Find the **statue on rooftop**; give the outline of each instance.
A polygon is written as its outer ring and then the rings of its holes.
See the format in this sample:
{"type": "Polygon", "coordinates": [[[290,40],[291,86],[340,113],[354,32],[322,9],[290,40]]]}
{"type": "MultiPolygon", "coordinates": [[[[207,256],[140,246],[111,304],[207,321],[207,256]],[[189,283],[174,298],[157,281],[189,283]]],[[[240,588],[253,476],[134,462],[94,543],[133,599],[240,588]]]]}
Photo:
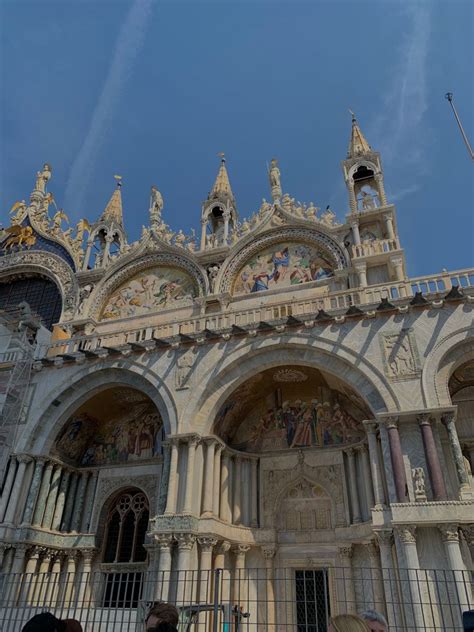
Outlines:
{"type": "Polygon", "coordinates": [[[37,172],[35,189],[40,192],[45,193],[47,183],[51,177],[52,173],[51,168],[49,164],[45,163],[41,172],[37,172]]]}
{"type": "Polygon", "coordinates": [[[149,208],[150,215],[150,221],[152,226],[155,226],[161,222],[161,214],[164,204],[162,196],[155,185],[151,186],[150,209],[149,208]]]}

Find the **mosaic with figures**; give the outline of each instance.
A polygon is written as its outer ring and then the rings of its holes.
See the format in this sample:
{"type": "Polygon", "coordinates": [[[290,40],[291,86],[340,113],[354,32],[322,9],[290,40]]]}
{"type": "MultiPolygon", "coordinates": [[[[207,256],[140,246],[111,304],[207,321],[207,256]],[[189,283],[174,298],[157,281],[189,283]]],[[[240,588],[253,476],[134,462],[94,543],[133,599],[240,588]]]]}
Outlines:
{"type": "Polygon", "coordinates": [[[252,451],[263,451],[310,447],[322,448],[358,442],[364,437],[364,430],[361,420],[366,418],[367,412],[364,402],[337,379],[322,374],[314,369],[288,368],[267,370],[241,385],[222,407],[216,419],[216,431],[237,449],[252,451]]]}
{"type": "Polygon", "coordinates": [[[58,454],[64,459],[75,464],[85,466],[131,462],[150,458],[161,452],[162,425],[160,416],[148,398],[130,389],[112,389],[105,393],[92,398],[89,402],[69,418],[62,431],[57,438],[55,447],[58,454]]]}
{"type": "Polygon", "coordinates": [[[333,274],[331,263],[318,248],[302,243],[283,242],[272,246],[260,252],[247,262],[240,270],[235,281],[233,292],[237,294],[246,294],[296,285],[328,278],[333,274]]]}
{"type": "Polygon", "coordinates": [[[191,301],[198,294],[196,284],[189,274],[179,268],[159,267],[142,272],[129,279],[113,292],[102,311],[101,319],[115,319],[145,314],[151,311],[176,307],[191,301]]]}

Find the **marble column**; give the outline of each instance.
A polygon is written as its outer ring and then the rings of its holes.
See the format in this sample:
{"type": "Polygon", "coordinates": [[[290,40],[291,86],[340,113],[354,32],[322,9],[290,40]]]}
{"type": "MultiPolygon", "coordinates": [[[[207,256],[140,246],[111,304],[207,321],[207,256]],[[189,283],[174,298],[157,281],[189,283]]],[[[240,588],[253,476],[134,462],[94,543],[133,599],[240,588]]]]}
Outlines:
{"type": "Polygon", "coordinates": [[[349,482],[352,511],[352,523],[360,523],[361,519],[360,506],[357,485],[357,477],[355,461],[355,451],[353,448],[349,448],[346,452],[348,458],[349,476],[349,482]]]}
{"type": "Polygon", "coordinates": [[[201,245],[200,249],[201,251],[205,250],[206,246],[206,236],[207,220],[201,220],[201,245]]]}
{"type": "Polygon", "coordinates": [[[64,511],[65,504],[68,487],[71,474],[70,470],[63,468],[63,471],[55,506],[54,513],[52,518],[51,527],[52,530],[59,531],[60,529],[62,518],[64,511]]]}
{"type": "MultiPolygon", "coordinates": [[[[219,601],[222,603],[230,603],[230,598],[231,580],[229,571],[226,565],[225,557],[231,547],[230,542],[224,540],[217,545],[214,560],[214,570],[220,570],[219,579],[219,601]]],[[[214,572],[214,580],[217,580],[217,574],[214,572]]],[[[215,597],[215,593],[216,587],[214,586],[213,600],[215,597]]]]}
{"type": "Polygon", "coordinates": [[[91,587],[93,582],[92,563],[95,553],[95,549],[85,549],[81,551],[83,561],[82,570],[79,575],[78,598],[78,606],[81,608],[89,608],[91,604],[91,587]]]}
{"type": "Polygon", "coordinates": [[[398,281],[404,281],[403,260],[401,257],[394,257],[389,260],[393,266],[395,270],[395,274],[397,282],[398,281]]]}
{"type": "Polygon", "coordinates": [[[246,577],[245,572],[245,562],[246,554],[251,549],[249,545],[240,544],[232,548],[235,555],[234,577],[233,588],[233,595],[232,597],[233,605],[242,606],[242,602],[245,597],[246,592],[245,589],[245,581],[246,577]]]}
{"type": "Polygon", "coordinates": [[[62,466],[56,465],[52,475],[51,480],[50,486],[46,503],[46,506],[41,526],[50,530],[56,503],[59,492],[60,481],[62,473],[62,466]]]}
{"type": "Polygon", "coordinates": [[[0,523],[3,522],[4,515],[6,510],[14,480],[16,472],[17,464],[17,459],[16,455],[11,455],[7,477],[5,483],[0,501],[0,523]]]}
{"type": "Polygon", "coordinates": [[[93,245],[93,241],[87,241],[86,252],[84,257],[83,266],[83,270],[87,270],[88,268],[89,263],[93,245]]]}
{"type": "Polygon", "coordinates": [[[32,523],[31,522],[41,483],[43,470],[46,459],[43,457],[35,457],[35,467],[26,503],[22,521],[23,525],[28,526],[32,523]]]}
{"type": "Polygon", "coordinates": [[[81,533],[88,533],[90,529],[90,524],[92,516],[97,485],[98,480],[99,472],[98,470],[93,470],[90,474],[87,485],[85,500],[84,505],[84,509],[82,521],[80,529],[81,533]]]}
{"type": "Polygon", "coordinates": [[[376,432],[377,427],[376,422],[368,421],[363,421],[367,434],[370,462],[374,494],[375,507],[379,509],[386,505],[386,501],[382,478],[383,474],[383,469],[381,465],[376,432]]]}
{"type": "Polygon", "coordinates": [[[60,529],[64,532],[69,532],[71,528],[72,514],[74,507],[77,488],[80,477],[80,472],[73,472],[71,476],[69,488],[67,496],[65,508],[60,529]]]}
{"type": "Polygon", "coordinates": [[[398,592],[398,581],[393,562],[392,548],[393,544],[393,535],[392,530],[384,530],[375,532],[379,546],[380,559],[382,570],[384,598],[386,609],[385,609],[390,630],[395,630],[399,629],[400,614],[398,610],[398,604],[400,600],[398,592]]]}
{"type": "Polygon", "coordinates": [[[193,587],[193,573],[190,569],[191,551],[194,546],[196,539],[195,535],[187,533],[179,533],[175,535],[177,541],[178,551],[178,560],[177,569],[178,573],[177,582],[177,586],[176,605],[179,606],[190,602],[192,598],[193,587]]]}
{"type": "Polygon", "coordinates": [[[380,557],[378,547],[376,541],[374,541],[366,545],[366,550],[369,557],[370,570],[374,604],[374,609],[379,612],[386,614],[385,609],[385,602],[384,597],[382,577],[380,565],[380,557]]]}
{"type": "Polygon", "coordinates": [[[49,489],[52,471],[54,467],[54,463],[49,461],[43,471],[39,494],[36,503],[35,509],[33,515],[32,526],[41,526],[45,510],[49,489]]]}
{"type": "Polygon", "coordinates": [[[471,471],[474,475],[474,441],[469,441],[465,443],[465,448],[469,456],[469,461],[471,469],[471,471]]]}
{"type": "Polygon", "coordinates": [[[215,517],[219,517],[220,511],[220,495],[221,473],[221,457],[222,451],[224,446],[220,443],[216,445],[215,453],[214,472],[213,499],[213,513],[215,517]]]}
{"type": "Polygon", "coordinates": [[[42,554],[40,561],[39,569],[35,589],[33,600],[36,606],[45,604],[46,593],[50,578],[49,570],[53,556],[53,552],[47,549],[45,549],[42,554]]]}
{"type": "Polygon", "coordinates": [[[37,576],[37,571],[39,560],[39,552],[38,548],[33,548],[29,554],[26,566],[23,580],[21,601],[24,601],[28,604],[32,604],[35,585],[35,580],[37,576]]]}
{"type": "Polygon", "coordinates": [[[231,522],[230,493],[229,485],[230,485],[229,467],[230,463],[230,457],[228,453],[224,451],[223,454],[221,464],[221,469],[220,512],[220,518],[224,521],[231,522]]]}
{"type": "Polygon", "coordinates": [[[236,525],[240,525],[242,521],[242,460],[240,455],[235,455],[234,460],[234,475],[233,479],[234,485],[232,521],[236,525]]]}
{"type": "Polygon", "coordinates": [[[60,574],[61,572],[61,558],[59,554],[53,555],[53,562],[49,579],[46,592],[45,602],[50,608],[56,606],[57,599],[58,595],[60,574]]]}
{"type": "Polygon", "coordinates": [[[359,287],[362,288],[366,288],[368,284],[367,279],[367,265],[364,261],[364,263],[359,263],[355,265],[355,269],[358,276],[359,287]]]}
{"type": "Polygon", "coordinates": [[[64,590],[64,605],[67,607],[73,607],[75,600],[76,575],[77,571],[77,564],[79,553],[75,549],[67,552],[64,581],[65,585],[64,590]]]}
{"type": "Polygon", "coordinates": [[[250,525],[253,529],[258,527],[258,460],[255,458],[251,458],[251,487],[250,510],[250,525]]]}
{"type": "Polygon", "coordinates": [[[214,480],[215,450],[216,444],[214,439],[206,439],[206,445],[207,447],[205,457],[204,487],[203,508],[203,516],[208,517],[213,514],[213,502],[214,480]]]}
{"type": "Polygon", "coordinates": [[[391,213],[388,213],[383,215],[383,219],[384,219],[387,236],[388,239],[393,240],[395,239],[395,235],[393,223],[393,219],[391,213]]]}
{"type": "Polygon", "coordinates": [[[33,459],[26,455],[19,455],[17,458],[18,462],[18,466],[7,507],[4,519],[4,523],[9,524],[14,524],[15,516],[22,489],[24,477],[27,465],[33,459]]]}
{"type": "Polygon", "coordinates": [[[450,447],[455,465],[459,484],[459,492],[461,496],[465,493],[470,493],[470,481],[465,466],[462,452],[455,423],[455,413],[453,412],[442,415],[442,423],[445,425],[448,435],[450,447]]]}
{"type": "Polygon", "coordinates": [[[447,500],[447,494],[441,466],[431,424],[430,418],[428,414],[423,414],[418,416],[418,420],[423,441],[424,451],[433,493],[433,497],[434,501],[447,500]]]}
{"type": "Polygon", "coordinates": [[[355,593],[351,559],[352,559],[353,551],[352,545],[340,546],[338,550],[341,568],[344,591],[343,598],[339,600],[344,604],[345,602],[345,611],[348,613],[355,613],[357,608],[355,593]]]}
{"type": "Polygon", "coordinates": [[[179,440],[174,439],[171,444],[171,458],[169,475],[166,508],[165,514],[170,515],[174,515],[176,512],[177,490],[178,465],[179,445],[179,440]]]}
{"type": "Polygon", "coordinates": [[[5,596],[5,602],[10,606],[15,606],[19,595],[19,590],[21,583],[21,576],[23,572],[25,564],[25,557],[27,549],[27,545],[23,544],[17,544],[14,548],[13,560],[11,569],[7,576],[7,586],[4,592],[5,596]]]}
{"type": "Polygon", "coordinates": [[[275,630],[276,616],[276,608],[274,582],[274,558],[276,551],[276,546],[262,546],[262,552],[265,560],[266,582],[266,597],[265,601],[266,607],[266,623],[265,630],[272,632],[275,630]]]}
{"type": "MultiPolygon", "coordinates": [[[[81,526],[83,510],[84,505],[85,493],[90,472],[86,471],[79,474],[80,477],[78,483],[76,494],[74,507],[71,522],[71,531],[75,532],[79,532],[81,526]]],[[[84,561],[87,559],[84,557],[84,561]]]]}
{"type": "Polygon", "coordinates": [[[187,462],[185,495],[183,511],[184,514],[191,514],[193,511],[193,498],[194,480],[195,460],[196,450],[198,443],[198,437],[192,436],[188,440],[187,462]]]}
{"type": "Polygon", "coordinates": [[[170,578],[172,565],[172,551],[173,539],[170,534],[159,534],[154,536],[159,550],[158,573],[158,581],[156,584],[156,592],[153,598],[157,601],[168,601],[169,597],[170,578]]]}
{"type": "Polygon", "coordinates": [[[471,578],[465,566],[461,552],[460,546],[458,525],[454,523],[448,524],[441,524],[437,526],[441,534],[449,567],[449,571],[452,576],[447,578],[448,583],[451,583],[453,578],[455,585],[459,604],[461,611],[469,610],[472,606],[471,578]]]}
{"type": "Polygon", "coordinates": [[[200,548],[200,563],[199,586],[199,603],[212,603],[212,556],[213,550],[217,543],[217,539],[212,537],[199,537],[198,541],[200,548]]]}
{"type": "Polygon", "coordinates": [[[398,502],[402,503],[407,501],[407,483],[403,456],[398,428],[398,418],[394,417],[386,419],[386,427],[388,436],[394,480],[398,502]]]}
{"type": "Polygon", "coordinates": [[[383,174],[379,172],[375,174],[374,179],[377,184],[380,201],[382,206],[386,206],[387,204],[387,200],[385,191],[383,178],[383,174]]]}
{"type": "Polygon", "coordinates": [[[352,177],[346,180],[347,188],[348,186],[350,207],[352,212],[355,213],[357,212],[357,199],[355,194],[354,185],[354,181],[352,177]]]}
{"type": "Polygon", "coordinates": [[[158,500],[157,503],[157,515],[161,515],[165,513],[166,509],[166,503],[170,470],[171,454],[171,447],[169,441],[162,442],[163,463],[160,480],[158,500]]]}
{"type": "Polygon", "coordinates": [[[353,221],[352,223],[351,221],[351,226],[353,237],[355,247],[356,246],[360,246],[361,242],[360,234],[359,229],[359,225],[358,221],[353,221]]]}
{"type": "Polygon", "coordinates": [[[361,455],[363,475],[364,477],[364,483],[369,513],[370,518],[370,511],[375,505],[373,485],[372,484],[371,468],[370,467],[368,450],[366,445],[362,445],[359,449],[361,455]]]}
{"type": "MultiPolygon", "coordinates": [[[[423,611],[423,605],[425,589],[425,585],[420,568],[416,542],[416,525],[396,526],[396,530],[404,552],[405,566],[408,582],[415,629],[425,630],[425,619],[423,611]]],[[[405,578],[402,575],[402,583],[405,578]]]]}

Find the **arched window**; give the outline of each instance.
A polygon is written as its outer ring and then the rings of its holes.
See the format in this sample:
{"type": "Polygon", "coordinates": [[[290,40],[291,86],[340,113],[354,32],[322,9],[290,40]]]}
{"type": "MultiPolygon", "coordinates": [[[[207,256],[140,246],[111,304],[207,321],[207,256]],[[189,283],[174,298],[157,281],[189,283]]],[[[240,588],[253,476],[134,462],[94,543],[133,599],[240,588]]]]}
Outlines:
{"type": "Polygon", "coordinates": [[[15,308],[22,302],[26,301],[30,306],[33,313],[37,313],[42,319],[43,324],[46,328],[51,329],[53,325],[59,321],[62,307],[62,302],[60,293],[55,283],[48,279],[43,278],[39,276],[32,276],[30,277],[14,279],[10,278],[0,282],[0,308],[6,309],[11,308],[15,308]]]}
{"type": "Polygon", "coordinates": [[[144,493],[138,490],[129,490],[117,496],[110,509],[107,517],[103,555],[103,568],[105,572],[105,586],[103,601],[103,607],[136,607],[141,596],[143,579],[144,564],[147,554],[144,546],[144,542],[149,520],[149,506],[148,501],[144,493]]]}

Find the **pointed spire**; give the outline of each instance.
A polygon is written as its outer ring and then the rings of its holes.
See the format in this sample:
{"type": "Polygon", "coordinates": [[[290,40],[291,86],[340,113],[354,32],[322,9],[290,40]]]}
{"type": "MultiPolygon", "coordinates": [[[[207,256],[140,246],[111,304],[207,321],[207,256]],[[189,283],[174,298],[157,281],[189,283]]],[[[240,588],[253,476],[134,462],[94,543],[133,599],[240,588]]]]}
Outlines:
{"type": "Polygon", "coordinates": [[[351,137],[348,150],[348,158],[352,158],[369,153],[372,151],[359,126],[355,114],[350,110],[349,110],[352,116],[352,126],[351,137]]]}
{"type": "Polygon", "coordinates": [[[215,182],[211,191],[209,195],[209,199],[216,198],[223,196],[226,196],[232,199],[234,199],[233,193],[231,187],[228,174],[226,167],[226,162],[224,154],[220,153],[221,162],[220,166],[215,182]]]}
{"type": "Polygon", "coordinates": [[[121,195],[122,177],[120,176],[114,176],[117,182],[117,186],[112,195],[101,217],[101,221],[111,224],[114,223],[123,226],[122,199],[121,195]]]}

